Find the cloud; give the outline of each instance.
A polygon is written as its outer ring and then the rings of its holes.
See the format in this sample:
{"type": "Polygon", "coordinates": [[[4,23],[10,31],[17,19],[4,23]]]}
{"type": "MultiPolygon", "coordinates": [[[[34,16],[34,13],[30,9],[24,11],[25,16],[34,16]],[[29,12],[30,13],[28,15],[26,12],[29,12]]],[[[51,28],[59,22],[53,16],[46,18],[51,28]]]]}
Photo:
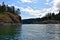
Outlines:
{"type": "Polygon", "coordinates": [[[24,2],[22,3],[27,2],[32,2],[32,0],[21,0],[21,2],[24,2]]]}
{"type": "Polygon", "coordinates": [[[21,8],[21,10],[25,12],[30,14],[31,15],[37,16],[36,17],[40,15],[40,10],[34,10],[34,9],[30,7],[25,7],[27,8],[21,8]]]}
{"type": "MultiPolygon", "coordinates": [[[[52,14],[53,12],[57,13],[56,8],[55,10],[52,8],[47,8],[49,9],[45,8],[41,10],[35,9],[35,10],[32,8],[28,6],[28,7],[25,8],[21,7],[21,11],[24,12],[25,12],[36,17],[42,17],[46,15],[46,14],[51,12],[52,14]]],[[[30,18],[32,18],[31,16],[30,18]]]]}
{"type": "MultiPolygon", "coordinates": [[[[53,11],[56,15],[58,12],[59,9],[60,11],[60,0],[53,0],[49,3],[50,0],[46,0],[48,5],[51,4],[51,7],[49,8],[43,8],[42,10],[38,9],[34,9],[28,6],[29,7],[19,7],[15,5],[16,8],[20,8],[21,10],[22,11],[34,16],[33,18],[38,17],[42,17],[48,13],[51,13],[49,12],[53,13],[53,11]]],[[[21,0],[21,2],[25,3],[23,2],[27,2],[31,3],[32,2],[36,2],[33,0],[21,0]]],[[[28,18],[32,18],[30,15],[28,18]]]]}
{"type": "Polygon", "coordinates": [[[51,4],[51,7],[46,9],[47,10],[51,11],[49,12],[54,12],[56,15],[58,12],[59,9],[60,11],[60,0],[52,0],[49,4],[49,0],[46,0],[48,5],[51,4]]]}
{"type": "Polygon", "coordinates": [[[35,18],[39,18],[41,17],[37,17],[33,16],[34,17],[30,16],[27,16],[29,17],[24,17],[21,19],[26,19],[35,18]]]}
{"type": "Polygon", "coordinates": [[[53,0],[53,7],[58,8],[59,11],[60,9],[60,0],[53,0]]]}
{"type": "MultiPolygon", "coordinates": [[[[26,12],[26,13],[29,13],[30,15],[33,15],[36,16],[34,17],[35,18],[35,17],[42,17],[45,16],[47,13],[53,13],[54,12],[56,14],[58,13],[58,10],[60,10],[60,0],[52,0],[51,2],[50,0],[46,0],[46,2],[48,5],[51,5],[51,7],[50,8],[44,8],[41,10],[40,9],[36,9],[35,10],[33,8],[30,7],[23,8],[23,7],[21,8],[22,11],[26,12]],[[49,1],[50,1],[50,2],[49,1]]],[[[29,17],[29,18],[32,18],[32,17],[29,17]]],[[[31,3],[32,1],[30,0],[31,3]]]]}
{"type": "Polygon", "coordinates": [[[38,1],[39,0],[19,0],[24,3],[29,3],[33,2],[34,3],[38,1]]]}

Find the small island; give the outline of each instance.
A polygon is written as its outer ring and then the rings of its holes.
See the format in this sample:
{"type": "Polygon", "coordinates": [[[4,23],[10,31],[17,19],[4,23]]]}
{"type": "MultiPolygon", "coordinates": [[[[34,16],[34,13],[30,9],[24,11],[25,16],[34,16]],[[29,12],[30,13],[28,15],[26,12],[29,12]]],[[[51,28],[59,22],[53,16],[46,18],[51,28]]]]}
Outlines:
{"type": "Polygon", "coordinates": [[[3,1],[1,5],[0,3],[0,25],[6,25],[15,24],[13,25],[17,24],[21,24],[21,18],[20,13],[21,15],[19,7],[18,10],[17,8],[16,10],[14,6],[10,6],[6,5],[3,1]]]}

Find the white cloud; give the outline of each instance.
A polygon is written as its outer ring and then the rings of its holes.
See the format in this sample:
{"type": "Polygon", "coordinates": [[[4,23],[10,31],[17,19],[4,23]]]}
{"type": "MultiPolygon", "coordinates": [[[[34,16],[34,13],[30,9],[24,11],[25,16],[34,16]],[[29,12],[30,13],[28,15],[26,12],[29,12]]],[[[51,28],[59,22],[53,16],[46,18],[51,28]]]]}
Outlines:
{"type": "Polygon", "coordinates": [[[48,13],[51,13],[49,12],[53,13],[53,11],[56,15],[58,12],[59,9],[60,11],[60,0],[53,0],[49,3],[50,0],[46,0],[48,5],[51,4],[51,7],[49,8],[45,8],[41,10],[36,9],[35,11],[34,9],[30,7],[24,8],[22,8],[22,11],[29,13],[31,15],[35,15],[33,16],[39,17],[41,15],[42,15],[41,18],[42,17],[48,13]]]}
{"type": "Polygon", "coordinates": [[[50,8],[46,9],[46,11],[49,10],[49,12],[53,12],[57,14],[58,12],[59,9],[60,11],[60,0],[53,0],[49,3],[48,4],[49,0],[46,0],[48,5],[51,4],[52,4],[50,8]]]}
{"type": "Polygon", "coordinates": [[[32,0],[21,0],[21,2],[32,2],[32,0]]]}
{"type": "MultiPolygon", "coordinates": [[[[52,0],[49,4],[49,0],[46,0],[48,5],[51,4],[52,4],[50,8],[45,8],[41,10],[30,8],[32,7],[24,7],[26,8],[22,7],[15,6],[16,8],[20,8],[21,10],[22,11],[23,11],[30,14],[31,15],[38,17],[41,15],[43,15],[41,17],[45,15],[46,14],[51,12],[52,14],[54,12],[56,15],[58,12],[59,9],[60,11],[60,0],[52,0]]],[[[23,2],[34,2],[36,1],[30,0],[20,0],[23,2]]],[[[28,18],[33,18],[29,16],[28,18]]]]}
{"type": "Polygon", "coordinates": [[[24,3],[27,2],[25,3],[29,3],[33,2],[34,3],[38,1],[39,0],[19,0],[24,3]]]}
{"type": "Polygon", "coordinates": [[[53,0],[53,7],[58,8],[59,11],[60,9],[60,0],[53,0]]]}
{"type": "Polygon", "coordinates": [[[26,7],[28,8],[21,8],[21,10],[25,12],[30,14],[31,15],[37,16],[36,17],[40,15],[40,10],[35,10],[30,7],[26,7]]]}
{"type": "Polygon", "coordinates": [[[24,17],[21,19],[25,19],[36,18],[40,18],[38,17],[34,17],[36,16],[31,17],[33,16],[27,16],[29,17],[24,17]]]}

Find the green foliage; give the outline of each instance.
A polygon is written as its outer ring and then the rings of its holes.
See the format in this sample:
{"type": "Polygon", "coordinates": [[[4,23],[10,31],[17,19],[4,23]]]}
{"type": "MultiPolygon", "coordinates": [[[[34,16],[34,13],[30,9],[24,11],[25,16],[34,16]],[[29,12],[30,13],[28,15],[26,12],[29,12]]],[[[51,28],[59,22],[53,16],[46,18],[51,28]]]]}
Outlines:
{"type": "Polygon", "coordinates": [[[21,23],[21,17],[19,16],[20,12],[20,10],[18,8],[16,11],[14,6],[9,7],[9,6],[4,4],[4,1],[1,6],[0,4],[0,23],[21,23]]]}
{"type": "Polygon", "coordinates": [[[36,24],[47,23],[60,23],[60,10],[59,13],[55,15],[55,13],[47,13],[44,17],[40,18],[30,19],[22,20],[22,23],[25,24],[36,24]]]}
{"type": "Polygon", "coordinates": [[[1,6],[0,4],[0,12],[8,12],[18,15],[20,14],[20,9],[15,10],[15,7],[13,6],[9,7],[8,5],[5,5],[4,1],[1,6]]]}

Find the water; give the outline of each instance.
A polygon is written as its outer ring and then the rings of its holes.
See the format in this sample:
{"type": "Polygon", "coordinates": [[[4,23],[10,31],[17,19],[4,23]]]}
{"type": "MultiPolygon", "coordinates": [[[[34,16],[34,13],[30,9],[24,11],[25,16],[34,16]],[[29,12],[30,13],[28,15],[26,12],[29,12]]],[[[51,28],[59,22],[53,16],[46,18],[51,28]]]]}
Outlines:
{"type": "Polygon", "coordinates": [[[60,40],[60,24],[25,24],[21,26],[16,25],[4,26],[0,26],[0,40],[60,40]]]}

